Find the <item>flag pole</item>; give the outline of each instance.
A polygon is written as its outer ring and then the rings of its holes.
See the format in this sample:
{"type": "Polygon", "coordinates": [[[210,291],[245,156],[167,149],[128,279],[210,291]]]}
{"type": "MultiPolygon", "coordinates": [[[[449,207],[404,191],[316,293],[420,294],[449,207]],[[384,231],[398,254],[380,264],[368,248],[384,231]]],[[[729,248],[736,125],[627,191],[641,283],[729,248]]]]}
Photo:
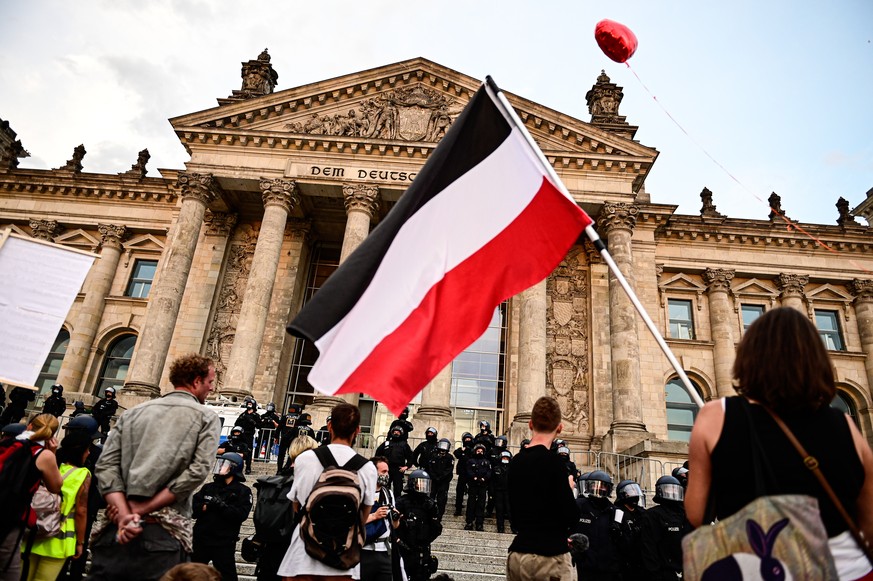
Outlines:
{"type": "MultiPolygon", "coordinates": [[[[698,407],[703,407],[704,402],[652,320],[639,300],[634,291],[616,264],[593,226],[589,225],[584,230],[586,235],[605,261],[613,275],[625,292],[677,374],[698,407]]],[[[529,144],[553,183],[564,195],[573,200],[572,196],[538,146],[506,97],[496,84],[489,74],[485,82],[486,90],[501,108],[504,115],[513,126],[517,127],[529,144]]]]}

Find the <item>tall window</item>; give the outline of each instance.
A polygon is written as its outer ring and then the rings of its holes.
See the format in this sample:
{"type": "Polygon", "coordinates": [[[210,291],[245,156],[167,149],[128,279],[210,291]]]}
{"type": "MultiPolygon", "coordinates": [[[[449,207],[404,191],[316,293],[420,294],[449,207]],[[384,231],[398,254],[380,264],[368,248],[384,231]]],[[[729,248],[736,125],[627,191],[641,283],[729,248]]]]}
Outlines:
{"type": "Polygon", "coordinates": [[[134,349],[136,341],[136,335],[123,335],[115,340],[110,346],[105,357],[97,385],[97,396],[102,397],[106,388],[111,386],[117,389],[122,387],[127,374],[134,349]]]}
{"type": "Polygon", "coordinates": [[[455,409],[456,431],[455,437],[459,440],[462,432],[478,433],[478,421],[485,420],[490,421],[493,433],[498,433],[503,409],[506,325],[506,303],[495,309],[488,329],[472,345],[455,358],[452,364],[451,397],[451,404],[455,409]]]}
{"type": "Polygon", "coordinates": [[[848,415],[860,429],[859,421],[858,421],[856,407],[850,398],[839,390],[837,390],[834,398],[830,405],[830,406],[839,410],[848,415]]]}
{"type": "Polygon", "coordinates": [[[36,384],[39,389],[40,393],[47,393],[52,385],[56,382],[68,345],[70,338],[69,332],[62,328],[59,332],[54,342],[50,352],[38,377],[36,384]]]}
{"type": "Polygon", "coordinates": [[[669,327],[670,337],[676,339],[695,339],[692,312],[692,303],[690,300],[676,299],[668,299],[669,327]]]}
{"type": "Polygon", "coordinates": [[[845,349],[838,322],[837,311],[819,310],[814,310],[816,326],[825,345],[828,350],[841,351],[845,349]]]}
{"type": "Polygon", "coordinates": [[[748,304],[742,304],[741,308],[743,327],[744,333],[754,321],[759,317],[764,314],[765,310],[764,305],[748,304]]]}
{"type": "MultiPolygon", "coordinates": [[[[691,431],[699,409],[684,385],[680,379],[676,378],[669,381],[666,385],[666,405],[668,440],[689,442],[691,431]]],[[[693,387],[700,393],[699,387],[692,382],[693,387]]]]}
{"type": "Polygon", "coordinates": [[[132,275],[127,289],[126,296],[137,298],[147,298],[149,294],[156,271],[158,260],[145,260],[139,259],[135,261],[132,275]]]}

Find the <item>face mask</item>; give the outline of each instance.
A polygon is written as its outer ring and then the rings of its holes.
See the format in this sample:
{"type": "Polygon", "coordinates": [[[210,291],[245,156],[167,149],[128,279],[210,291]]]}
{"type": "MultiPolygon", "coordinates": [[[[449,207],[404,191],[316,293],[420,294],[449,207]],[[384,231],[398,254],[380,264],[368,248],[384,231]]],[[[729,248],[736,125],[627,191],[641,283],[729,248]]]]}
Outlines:
{"type": "Polygon", "coordinates": [[[390,483],[390,478],[389,474],[379,474],[377,477],[377,482],[379,486],[384,487],[388,486],[390,483]]]}
{"type": "Polygon", "coordinates": [[[503,465],[507,465],[509,464],[509,460],[507,459],[503,460],[501,460],[501,462],[503,465]]]}

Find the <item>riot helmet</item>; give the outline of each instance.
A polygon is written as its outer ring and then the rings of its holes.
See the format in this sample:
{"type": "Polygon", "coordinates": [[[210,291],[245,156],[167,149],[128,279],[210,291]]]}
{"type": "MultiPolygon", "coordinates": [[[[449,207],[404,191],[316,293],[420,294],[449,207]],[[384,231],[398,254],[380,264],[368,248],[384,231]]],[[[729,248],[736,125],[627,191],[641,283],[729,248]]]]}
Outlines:
{"type": "Polygon", "coordinates": [[[245,480],[243,473],[244,463],[243,457],[239,454],[232,452],[227,452],[217,457],[212,472],[215,477],[225,477],[229,475],[234,475],[240,482],[245,480]]]}
{"type": "Polygon", "coordinates": [[[678,479],[670,475],[666,475],[658,479],[655,486],[655,494],[653,498],[654,502],[661,503],[665,501],[683,502],[684,498],[684,489],[678,479]]]}
{"type": "Polygon", "coordinates": [[[267,412],[274,412],[275,410],[275,404],[271,402],[267,404],[266,409],[267,412]]]}
{"type": "Polygon", "coordinates": [[[436,427],[428,427],[425,432],[425,436],[427,441],[434,442],[436,441],[438,433],[436,427]]]}
{"type": "Polygon", "coordinates": [[[480,433],[485,433],[490,432],[490,423],[486,420],[480,420],[479,425],[480,433]]]}
{"type": "Polygon", "coordinates": [[[466,432],[462,434],[462,442],[463,446],[467,447],[468,446],[472,443],[473,439],[473,436],[470,432],[466,432]]]}
{"type": "Polygon", "coordinates": [[[512,457],[512,453],[507,450],[500,453],[500,462],[505,465],[509,463],[512,457]]]}
{"type": "Polygon", "coordinates": [[[242,427],[238,426],[234,426],[231,430],[230,435],[232,439],[236,439],[241,438],[243,434],[243,430],[242,427]]]}
{"type": "Polygon", "coordinates": [[[677,479],[683,488],[687,488],[688,482],[688,478],[689,470],[684,467],[676,467],[671,473],[673,477],[677,479]]]}
{"type": "Polygon", "coordinates": [[[251,399],[247,399],[245,403],[245,407],[247,411],[250,410],[255,411],[257,408],[257,404],[255,400],[251,399]]]}
{"type": "Polygon", "coordinates": [[[109,386],[105,388],[104,393],[104,398],[109,399],[114,399],[116,395],[116,391],[114,387],[109,386]]]}
{"type": "Polygon", "coordinates": [[[506,436],[498,436],[495,440],[494,446],[498,449],[503,450],[505,450],[507,446],[507,440],[506,436]]]}
{"type": "Polygon", "coordinates": [[[567,446],[565,440],[561,439],[555,439],[552,443],[550,448],[553,452],[557,452],[557,450],[561,447],[567,446]]]}
{"type": "Polygon", "coordinates": [[[569,448],[566,446],[562,446],[557,449],[557,455],[563,459],[565,460],[569,460],[570,452],[569,448]]]}
{"type": "Polygon", "coordinates": [[[301,413],[296,420],[296,424],[299,426],[309,426],[312,424],[311,417],[310,413],[301,413]]]}
{"type": "Polygon", "coordinates": [[[530,444],[530,439],[526,438],[521,441],[520,448],[523,449],[527,448],[530,444]]]}
{"type": "Polygon", "coordinates": [[[443,438],[438,441],[437,445],[437,449],[440,454],[447,454],[450,450],[451,446],[451,442],[447,438],[443,438]]]}
{"type": "Polygon", "coordinates": [[[60,384],[56,384],[52,385],[51,390],[52,394],[57,396],[61,396],[63,393],[64,387],[60,384]]]}
{"type": "Polygon", "coordinates": [[[409,476],[406,483],[406,492],[415,492],[430,495],[431,489],[431,477],[427,472],[421,469],[415,469],[409,476]]]}
{"type": "Polygon", "coordinates": [[[398,441],[402,439],[403,435],[403,430],[398,427],[394,427],[396,428],[392,429],[389,436],[392,441],[398,441]]]}
{"type": "Polygon", "coordinates": [[[638,504],[643,495],[641,488],[638,483],[632,480],[622,480],[616,489],[616,496],[617,502],[624,504],[638,504]]]}
{"type": "Polygon", "coordinates": [[[74,405],[75,410],[80,412],[84,412],[85,408],[85,405],[83,401],[76,401],[75,400],[74,405]]]}
{"type": "Polygon", "coordinates": [[[479,456],[480,457],[484,456],[485,452],[486,452],[486,448],[484,444],[478,443],[473,446],[473,452],[475,456],[479,456]]]}
{"type": "Polygon", "coordinates": [[[79,415],[69,421],[63,428],[67,430],[73,430],[80,429],[85,431],[90,436],[95,435],[98,431],[99,424],[92,416],[86,415],[79,415]]]}
{"type": "Polygon", "coordinates": [[[587,477],[583,482],[583,490],[586,495],[604,498],[609,497],[612,491],[613,485],[611,477],[606,472],[599,470],[595,470],[587,475],[587,477]]]}

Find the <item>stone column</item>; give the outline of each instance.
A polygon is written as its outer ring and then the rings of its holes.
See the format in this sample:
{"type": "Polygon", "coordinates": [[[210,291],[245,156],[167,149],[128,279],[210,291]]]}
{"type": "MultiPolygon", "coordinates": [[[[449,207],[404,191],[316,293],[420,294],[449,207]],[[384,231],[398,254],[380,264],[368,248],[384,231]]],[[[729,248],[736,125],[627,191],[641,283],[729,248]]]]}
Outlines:
{"type": "Polygon", "coordinates": [[[127,395],[149,399],[161,395],[159,383],[173,334],[207,205],[216,198],[218,186],[211,174],[181,173],[176,184],[180,189],[181,204],[170,241],[161,258],[158,274],[150,292],[144,322],[124,388],[127,395]]]}
{"type": "Polygon", "coordinates": [[[735,346],[733,332],[735,325],[735,320],[729,298],[730,284],[735,274],[734,270],[707,268],[703,274],[703,278],[708,288],[711,334],[714,345],[713,359],[717,393],[720,398],[735,394],[732,384],[732,370],[735,357],[735,346]]]}
{"type": "Polygon", "coordinates": [[[546,362],[547,298],[547,280],[545,279],[539,283],[529,288],[518,295],[520,302],[518,382],[517,397],[517,412],[509,428],[510,442],[517,443],[530,436],[529,425],[532,408],[539,397],[546,395],[546,362]]]}
{"type": "MultiPolygon", "coordinates": [[[[609,433],[611,437],[613,449],[608,451],[621,452],[646,437],[646,427],[642,420],[642,396],[639,341],[637,325],[637,314],[631,301],[611,271],[609,277],[610,336],[613,418],[609,433]]],[[[614,261],[632,288],[636,287],[632,258],[632,235],[639,209],[637,205],[622,203],[604,203],[598,223],[598,231],[607,235],[607,247],[614,261]]]]}
{"type": "Polygon", "coordinates": [[[262,179],[260,183],[265,209],[237,324],[224,384],[224,395],[243,397],[251,394],[264,335],[271,298],[279,263],[286,223],[291,209],[299,203],[296,193],[296,182],[279,179],[262,179]]]}
{"type": "Polygon", "coordinates": [[[29,224],[31,228],[33,238],[49,242],[53,242],[55,236],[59,235],[61,228],[58,222],[54,220],[31,219],[29,224]]]}
{"type": "Polygon", "coordinates": [[[804,275],[780,273],[775,280],[776,285],[781,292],[780,297],[782,306],[794,308],[800,311],[806,315],[807,314],[803,304],[804,292],[804,287],[808,283],[809,277],[804,275]]]}
{"type": "Polygon", "coordinates": [[[82,289],[85,296],[78,312],[65,356],[57,380],[69,392],[85,392],[81,383],[103,315],[107,297],[114,279],[122,250],[122,242],[126,230],[124,226],[116,225],[98,224],[98,231],[102,237],[100,257],[90,271],[82,289]]]}
{"type": "Polygon", "coordinates": [[[422,390],[422,403],[417,409],[412,420],[415,427],[415,435],[421,435],[431,425],[437,429],[440,438],[445,437],[454,442],[454,433],[455,423],[451,407],[451,392],[452,364],[450,363],[422,390]]]}
{"type": "MultiPolygon", "coordinates": [[[[343,184],[343,190],[344,202],[347,215],[347,219],[340,256],[340,265],[358,247],[369,234],[370,224],[379,207],[379,190],[377,186],[368,184],[343,184]]],[[[327,396],[316,392],[313,401],[311,413],[315,424],[317,419],[326,418],[331,408],[343,401],[357,405],[359,398],[359,394],[344,394],[340,396],[327,396]]]]}
{"type": "Polygon", "coordinates": [[[855,279],[848,285],[855,297],[854,306],[860,337],[862,349],[866,355],[864,361],[868,384],[868,389],[873,389],[873,279],[855,279]]]}

